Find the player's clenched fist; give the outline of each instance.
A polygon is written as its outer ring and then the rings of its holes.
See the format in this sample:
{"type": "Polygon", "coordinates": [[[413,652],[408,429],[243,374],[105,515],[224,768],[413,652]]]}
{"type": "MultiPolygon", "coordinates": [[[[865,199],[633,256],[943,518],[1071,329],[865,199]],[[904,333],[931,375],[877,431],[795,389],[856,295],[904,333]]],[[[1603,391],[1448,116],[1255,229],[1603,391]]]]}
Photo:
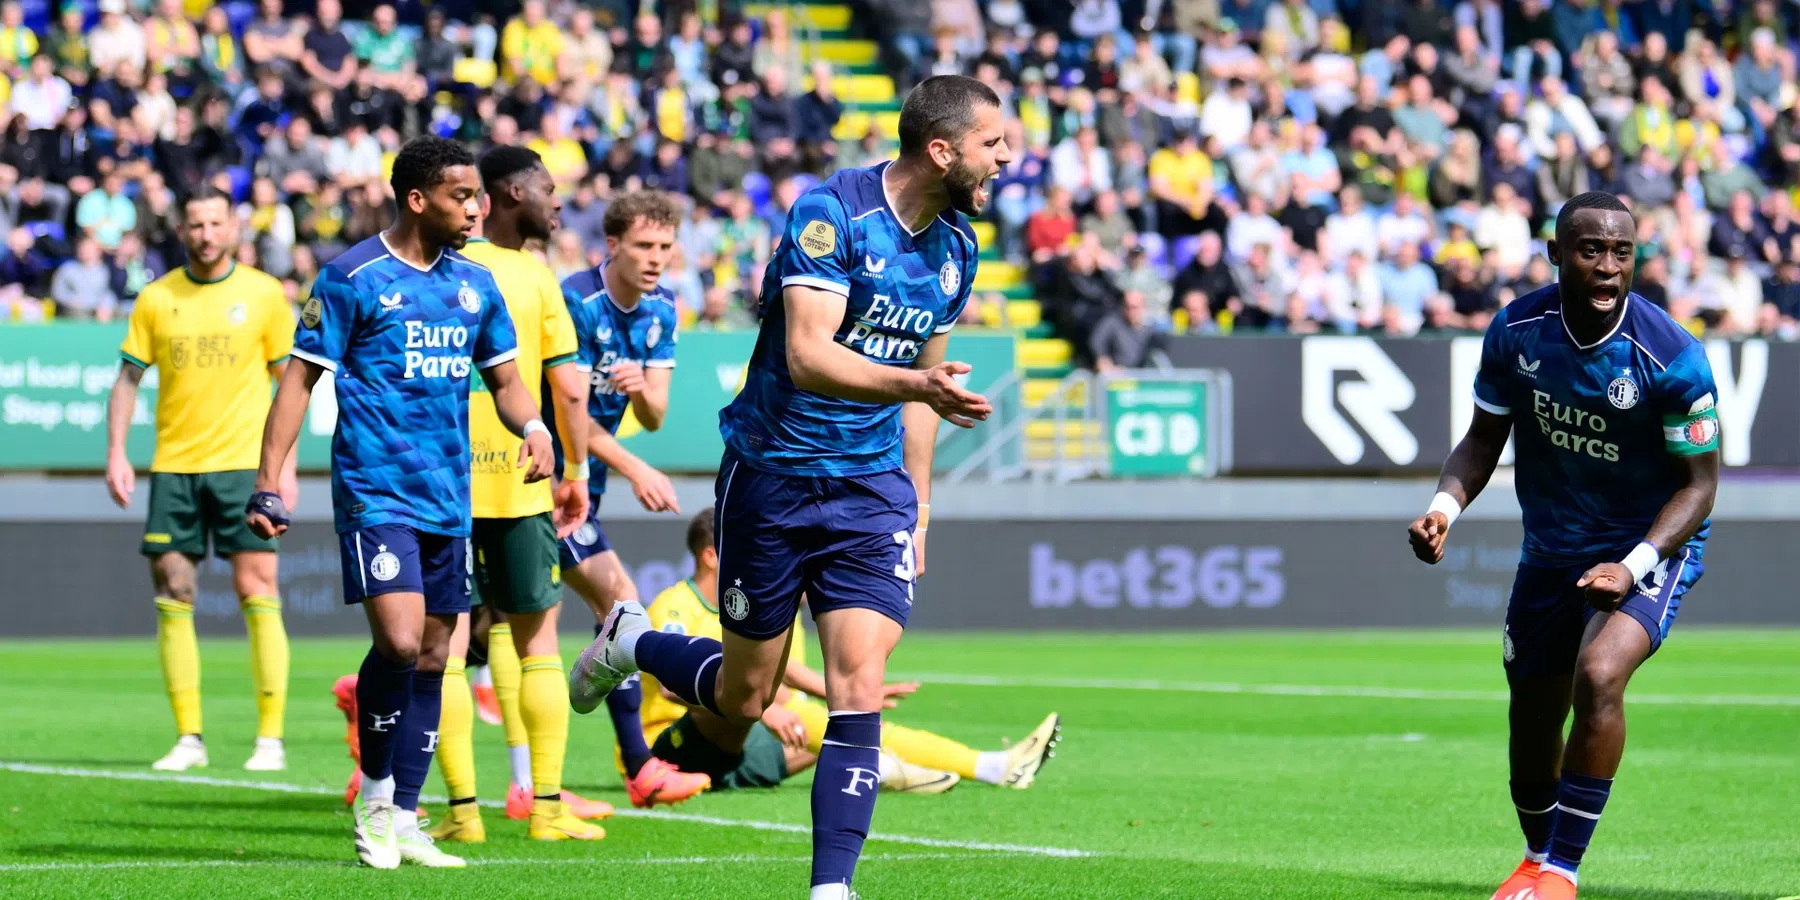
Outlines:
{"type": "Polygon", "coordinates": [[[992,406],[984,396],[964,389],[954,376],[967,374],[972,368],[963,362],[946,361],[923,371],[925,378],[920,401],[928,405],[944,419],[960,427],[972,428],[977,421],[985,421],[992,411],[992,406]]]}
{"type": "Polygon", "coordinates": [[[1585,589],[1587,603],[1596,609],[1607,612],[1616,611],[1629,593],[1635,583],[1630,569],[1618,562],[1607,562],[1595,566],[1587,571],[1576,583],[1576,587],[1585,589]]]}
{"type": "Polygon", "coordinates": [[[1410,524],[1408,536],[1410,544],[1417,558],[1426,563],[1434,565],[1441,561],[1444,556],[1443,546],[1449,529],[1448,519],[1442,512],[1429,512],[1410,524]]]}

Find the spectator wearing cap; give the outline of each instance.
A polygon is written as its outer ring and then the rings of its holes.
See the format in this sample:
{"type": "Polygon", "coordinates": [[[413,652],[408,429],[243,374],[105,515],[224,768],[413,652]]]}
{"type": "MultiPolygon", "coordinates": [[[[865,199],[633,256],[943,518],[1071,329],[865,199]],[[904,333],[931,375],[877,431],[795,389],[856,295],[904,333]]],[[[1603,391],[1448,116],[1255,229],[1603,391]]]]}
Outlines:
{"type": "Polygon", "coordinates": [[[324,83],[338,91],[348,90],[355,81],[359,66],[351,44],[341,29],[342,10],[340,0],[317,0],[314,26],[306,31],[303,40],[305,51],[301,59],[301,68],[307,77],[324,83]]]}
{"type": "Polygon", "coordinates": [[[1258,81],[1265,73],[1264,63],[1255,50],[1240,41],[1240,23],[1229,17],[1219,18],[1214,40],[1202,48],[1200,54],[1201,73],[1211,84],[1213,90],[1226,89],[1230,80],[1258,81]]]}

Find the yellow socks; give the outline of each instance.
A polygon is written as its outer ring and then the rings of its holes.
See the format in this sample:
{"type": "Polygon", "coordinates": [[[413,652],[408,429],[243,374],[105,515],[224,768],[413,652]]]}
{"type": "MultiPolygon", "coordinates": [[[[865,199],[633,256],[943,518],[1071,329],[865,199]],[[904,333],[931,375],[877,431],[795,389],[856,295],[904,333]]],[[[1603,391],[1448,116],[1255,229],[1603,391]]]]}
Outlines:
{"type": "Polygon", "coordinates": [[[522,661],[522,674],[519,693],[519,710],[529,737],[534,797],[560,797],[570,711],[568,686],[559,655],[527,656],[522,661]]]}
{"type": "Polygon", "coordinates": [[[472,746],[473,718],[473,698],[467,682],[464,657],[452,657],[447,660],[444,675],[436,759],[448,793],[454,801],[476,797],[476,777],[472,746]]]}
{"type": "Polygon", "coordinates": [[[240,599],[240,607],[244,615],[251,653],[251,669],[259,718],[258,737],[280,740],[283,736],[290,663],[289,643],[282,618],[279,599],[271,596],[253,596],[240,599]]]}
{"type": "Polygon", "coordinates": [[[157,637],[165,684],[176,722],[178,735],[200,734],[202,730],[200,687],[200,664],[192,605],[165,597],[156,597],[155,602],[158,624],[157,637]]]}
{"type": "Polygon", "coordinates": [[[520,711],[521,663],[513,642],[510,624],[501,622],[490,629],[488,641],[488,654],[489,668],[497,700],[501,710],[506,742],[513,760],[514,782],[526,787],[532,784],[529,768],[528,732],[520,711]]]}
{"type": "Polygon", "coordinates": [[[968,779],[977,779],[978,751],[963,744],[930,732],[895,724],[884,723],[882,735],[882,747],[906,762],[930,768],[954,772],[968,779]]]}

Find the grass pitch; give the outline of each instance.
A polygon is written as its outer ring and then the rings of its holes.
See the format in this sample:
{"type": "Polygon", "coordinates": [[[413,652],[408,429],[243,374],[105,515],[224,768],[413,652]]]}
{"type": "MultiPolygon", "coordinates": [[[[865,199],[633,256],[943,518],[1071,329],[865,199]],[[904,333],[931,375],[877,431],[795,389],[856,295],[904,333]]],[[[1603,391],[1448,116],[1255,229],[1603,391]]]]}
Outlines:
{"type": "MultiPolygon", "coordinates": [[[[1064,714],[1064,743],[1030,792],[965,783],[946,797],[883,796],[856,886],[870,900],[925,898],[1485,898],[1519,858],[1520,841],[1506,789],[1504,703],[1497,633],[1473,632],[1115,636],[909,636],[891,667],[927,685],[888,716],[994,750],[1053,710],[1064,714]]],[[[296,640],[288,724],[289,771],[268,776],[241,771],[255,728],[244,643],[202,642],[206,733],[213,766],[183,779],[148,770],[174,739],[152,641],[0,643],[0,898],[392,897],[803,898],[808,870],[808,777],[772,791],[702,796],[670,812],[634,813],[612,768],[611,733],[603,714],[572,719],[569,787],[622,807],[599,844],[527,842],[523,824],[488,810],[489,843],[466,849],[470,870],[377,872],[355,867],[341,787],[350,765],[328,686],[359,663],[363,643],[296,640]]],[[[1583,872],[1583,900],[1764,900],[1800,893],[1800,846],[1792,814],[1800,798],[1800,633],[1680,630],[1633,684],[1626,762],[1583,872]]],[[[482,797],[502,799],[508,773],[500,728],[475,726],[482,797]]]]}

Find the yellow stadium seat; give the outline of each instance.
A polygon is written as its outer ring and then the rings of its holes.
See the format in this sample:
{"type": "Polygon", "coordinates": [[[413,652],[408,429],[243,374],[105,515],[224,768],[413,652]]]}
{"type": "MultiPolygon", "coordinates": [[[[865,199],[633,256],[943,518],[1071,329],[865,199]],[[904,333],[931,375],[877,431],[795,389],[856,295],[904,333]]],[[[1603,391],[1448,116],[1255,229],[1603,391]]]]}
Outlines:
{"type": "Polygon", "coordinates": [[[453,80],[483,89],[491,88],[497,79],[498,71],[497,66],[493,61],[470,58],[459,58],[454,65],[452,74],[453,80]]]}
{"type": "Polygon", "coordinates": [[[1198,76],[1191,72],[1181,72],[1176,74],[1175,81],[1177,100],[1184,103],[1198,104],[1200,100],[1200,82],[1198,76]]]}
{"type": "Polygon", "coordinates": [[[864,40],[822,40],[815,43],[802,42],[803,55],[809,58],[823,59],[840,66],[865,66],[875,64],[879,57],[879,47],[875,42],[864,40]]]}
{"type": "Polygon", "coordinates": [[[1020,368],[1033,369],[1057,368],[1069,366],[1073,358],[1073,348],[1067,341],[1056,339],[1026,339],[1017,344],[1016,363],[1020,368]]]}
{"type": "MultiPolygon", "coordinates": [[[[893,102],[897,97],[892,79],[884,75],[838,75],[833,78],[833,89],[840,102],[852,104],[884,104],[893,102]]],[[[807,92],[814,90],[815,82],[810,73],[803,80],[802,91],[807,92]]]]}
{"type": "Polygon", "coordinates": [[[1014,264],[1002,261],[985,261],[980,264],[977,270],[974,288],[981,291],[991,290],[1002,291],[1025,283],[1025,275],[1022,269],[1014,264]]]}
{"type": "Polygon", "coordinates": [[[787,13],[792,24],[827,32],[847,30],[850,26],[852,15],[850,7],[836,4],[801,5],[750,4],[744,7],[744,14],[755,19],[765,19],[772,10],[781,9],[787,13]]]}
{"type": "Polygon", "coordinates": [[[993,223],[986,221],[975,221],[971,223],[978,243],[984,249],[992,248],[996,240],[996,232],[993,223]]]}
{"type": "Polygon", "coordinates": [[[1005,318],[1008,326],[1013,328],[1028,329],[1038,325],[1042,320],[1042,309],[1040,303],[1035,300],[1010,300],[1005,305],[1005,318]]]}

